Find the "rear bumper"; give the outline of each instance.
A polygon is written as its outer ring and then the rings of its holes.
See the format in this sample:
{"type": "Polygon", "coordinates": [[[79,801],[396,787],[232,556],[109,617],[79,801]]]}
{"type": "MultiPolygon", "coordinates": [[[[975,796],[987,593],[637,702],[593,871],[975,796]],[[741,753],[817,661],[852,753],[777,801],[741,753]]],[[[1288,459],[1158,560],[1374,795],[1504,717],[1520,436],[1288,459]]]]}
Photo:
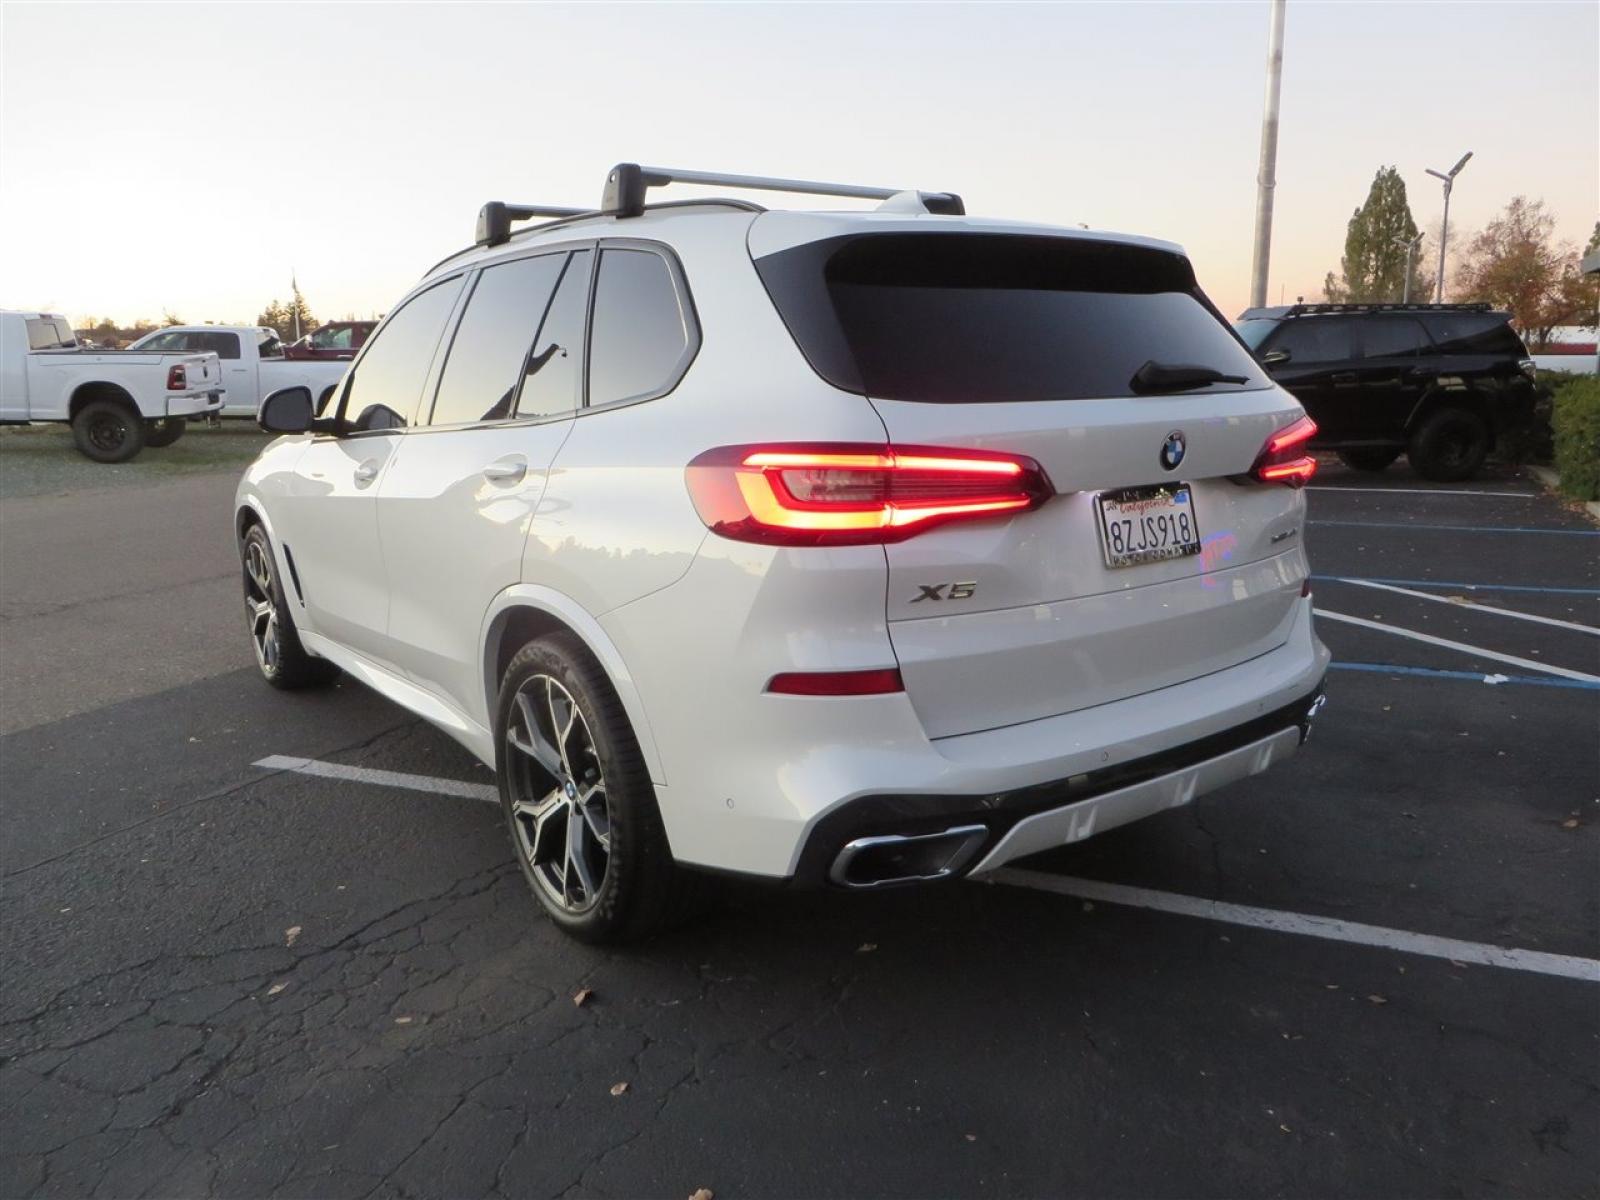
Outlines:
{"type": "Polygon", "coordinates": [[[1203,794],[1262,771],[1292,756],[1306,738],[1325,695],[1320,680],[1310,692],[1275,710],[1221,732],[1135,760],[1007,792],[966,795],[881,795],[862,797],[828,814],[814,827],[802,851],[795,878],[798,883],[815,884],[827,880],[853,887],[881,886],[883,881],[850,877],[835,867],[842,855],[848,862],[861,845],[881,846],[892,838],[927,839],[929,835],[960,831],[962,860],[948,875],[987,873],[1014,859],[1073,842],[1189,802],[1203,794]],[[986,831],[980,842],[968,833],[979,826],[986,831]]]}
{"type": "Polygon", "coordinates": [[[167,397],[165,414],[169,417],[184,417],[219,412],[224,406],[226,399],[226,391],[220,387],[202,392],[172,396],[167,397]]]}

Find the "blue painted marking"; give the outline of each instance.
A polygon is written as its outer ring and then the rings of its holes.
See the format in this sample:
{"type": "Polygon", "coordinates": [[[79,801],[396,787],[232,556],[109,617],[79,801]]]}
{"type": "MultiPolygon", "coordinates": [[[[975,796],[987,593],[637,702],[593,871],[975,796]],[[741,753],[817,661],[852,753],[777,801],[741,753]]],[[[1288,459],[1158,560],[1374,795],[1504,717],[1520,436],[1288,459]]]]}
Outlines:
{"type": "Polygon", "coordinates": [[[1311,519],[1308,523],[1314,525],[1350,527],[1362,527],[1485,533],[1516,533],[1600,537],[1600,531],[1563,529],[1543,527],[1492,527],[1424,524],[1418,523],[1324,520],[1311,519]]]}
{"type": "MultiPolygon", "coordinates": [[[[1487,672],[1447,670],[1373,663],[1332,662],[1329,669],[1462,680],[1484,683],[1487,672]]],[[[1495,686],[1521,685],[1590,690],[1600,690],[1600,683],[1556,677],[1510,676],[1500,679],[1495,686]]]]}
{"type": "Polygon", "coordinates": [[[1600,588],[1560,587],[1483,583],[1473,583],[1393,578],[1360,577],[1352,575],[1336,575],[1314,574],[1310,577],[1314,580],[1337,582],[1348,580],[1423,588],[1474,590],[1600,596],[1600,588]]]}

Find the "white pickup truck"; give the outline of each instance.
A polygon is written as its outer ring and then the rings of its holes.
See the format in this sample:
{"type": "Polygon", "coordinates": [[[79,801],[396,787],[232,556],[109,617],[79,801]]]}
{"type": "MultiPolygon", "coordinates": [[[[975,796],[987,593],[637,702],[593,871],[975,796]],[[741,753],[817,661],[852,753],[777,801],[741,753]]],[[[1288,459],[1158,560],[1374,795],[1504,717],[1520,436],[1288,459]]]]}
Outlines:
{"type": "Polygon", "coordinates": [[[217,354],[81,350],[68,320],[57,314],[0,310],[0,423],[70,422],[78,450],[96,462],[115,463],[130,460],[146,446],[166,446],[179,439],[190,417],[215,415],[223,410],[226,397],[217,354]]]}
{"type": "Polygon", "coordinates": [[[346,361],[291,360],[284,357],[284,347],[275,331],[266,327],[203,325],[169,327],[147,335],[134,343],[129,350],[192,351],[212,351],[220,357],[227,397],[222,415],[255,417],[261,399],[277,390],[297,386],[307,386],[316,402],[336,385],[350,364],[346,361]]]}

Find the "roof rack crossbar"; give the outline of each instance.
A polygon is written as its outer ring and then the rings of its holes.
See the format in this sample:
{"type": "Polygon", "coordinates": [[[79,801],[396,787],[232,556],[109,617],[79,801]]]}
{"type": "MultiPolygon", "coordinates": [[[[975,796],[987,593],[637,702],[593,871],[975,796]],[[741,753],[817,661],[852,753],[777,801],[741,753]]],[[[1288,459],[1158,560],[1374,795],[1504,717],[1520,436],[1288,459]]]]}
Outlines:
{"type": "Polygon", "coordinates": [[[537,217],[546,217],[558,219],[579,216],[592,211],[580,208],[539,205],[515,205],[497,201],[490,201],[481,208],[476,222],[475,243],[482,246],[494,246],[509,240],[512,222],[528,220],[537,217]]]}
{"type": "Polygon", "coordinates": [[[644,211],[646,189],[653,187],[662,187],[675,182],[737,188],[888,201],[904,197],[917,199],[924,211],[964,215],[964,207],[959,196],[952,193],[922,193],[906,189],[654,167],[643,167],[635,163],[620,163],[607,176],[601,208],[602,213],[619,217],[639,216],[644,211]]]}

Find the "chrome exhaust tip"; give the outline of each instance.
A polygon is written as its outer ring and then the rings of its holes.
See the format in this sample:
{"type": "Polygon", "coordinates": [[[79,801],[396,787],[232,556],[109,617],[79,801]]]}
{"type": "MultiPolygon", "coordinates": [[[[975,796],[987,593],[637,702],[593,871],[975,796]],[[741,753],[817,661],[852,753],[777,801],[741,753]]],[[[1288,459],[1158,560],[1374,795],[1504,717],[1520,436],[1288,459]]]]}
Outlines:
{"type": "Polygon", "coordinates": [[[852,889],[867,889],[904,883],[925,882],[953,876],[969,864],[983,846],[989,831],[984,825],[967,825],[922,835],[885,835],[855,839],[843,847],[829,870],[830,882],[852,889]]]}

